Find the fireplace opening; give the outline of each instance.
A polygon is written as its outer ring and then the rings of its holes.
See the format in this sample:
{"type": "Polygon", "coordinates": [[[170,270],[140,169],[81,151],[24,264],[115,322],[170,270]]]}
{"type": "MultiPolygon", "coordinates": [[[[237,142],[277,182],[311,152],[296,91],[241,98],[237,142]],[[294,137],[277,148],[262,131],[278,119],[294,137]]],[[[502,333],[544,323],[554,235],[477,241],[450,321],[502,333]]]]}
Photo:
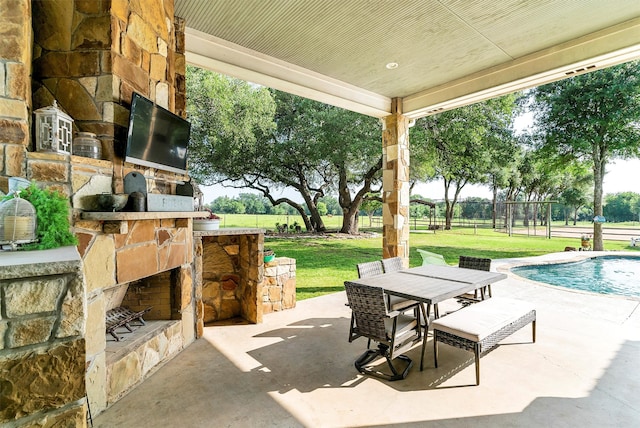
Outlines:
{"type": "Polygon", "coordinates": [[[105,330],[106,348],[107,384],[107,398],[109,403],[115,402],[129,389],[143,379],[162,363],[170,359],[183,348],[182,329],[182,316],[180,308],[183,289],[190,285],[179,283],[185,275],[181,275],[181,268],[177,268],[104,290],[105,300],[105,314],[121,308],[133,314],[142,314],[143,322],[135,317],[128,324],[132,332],[124,325],[114,330],[114,335],[105,330]]]}
{"type": "Polygon", "coordinates": [[[107,352],[129,347],[125,342],[138,342],[141,336],[148,336],[150,332],[161,329],[166,325],[171,325],[181,318],[176,296],[177,284],[179,276],[179,269],[174,269],[128,283],[117,285],[105,290],[106,332],[107,352]]]}

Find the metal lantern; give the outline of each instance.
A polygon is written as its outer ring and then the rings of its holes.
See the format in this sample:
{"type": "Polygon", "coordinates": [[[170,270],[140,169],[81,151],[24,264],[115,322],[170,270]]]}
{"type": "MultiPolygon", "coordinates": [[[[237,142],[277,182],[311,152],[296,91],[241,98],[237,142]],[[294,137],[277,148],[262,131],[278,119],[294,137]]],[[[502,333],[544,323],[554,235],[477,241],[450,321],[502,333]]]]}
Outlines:
{"type": "Polygon", "coordinates": [[[35,208],[28,200],[21,199],[17,193],[14,198],[3,202],[0,206],[0,244],[9,244],[11,249],[16,249],[17,244],[30,243],[36,241],[36,227],[37,221],[35,208]]]}
{"type": "Polygon", "coordinates": [[[36,147],[37,151],[49,151],[72,154],[72,129],[73,119],[57,107],[57,103],[55,100],[52,106],[41,108],[35,111],[36,141],[36,147]]]}

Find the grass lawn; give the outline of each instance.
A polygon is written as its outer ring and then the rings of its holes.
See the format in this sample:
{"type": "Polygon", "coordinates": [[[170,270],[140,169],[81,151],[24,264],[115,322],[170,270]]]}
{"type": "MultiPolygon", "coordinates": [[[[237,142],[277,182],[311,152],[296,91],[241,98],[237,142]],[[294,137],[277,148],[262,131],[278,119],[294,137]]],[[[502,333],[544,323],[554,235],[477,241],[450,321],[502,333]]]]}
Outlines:
{"type": "MultiPolygon", "coordinates": [[[[339,238],[329,235],[325,237],[299,237],[283,238],[265,237],[265,246],[274,250],[278,256],[295,258],[297,262],[297,299],[301,300],[329,293],[343,291],[343,281],[357,277],[356,268],[357,263],[376,260],[382,258],[382,236],[367,238],[339,238]]],[[[449,264],[456,265],[460,255],[470,255],[495,259],[532,256],[561,251],[567,246],[579,247],[579,240],[575,238],[559,238],[547,239],[543,237],[509,236],[503,233],[485,229],[474,230],[470,228],[447,231],[427,232],[412,232],[410,236],[410,266],[417,266],[421,264],[421,258],[415,249],[419,248],[441,254],[449,264]]],[[[605,250],[640,250],[640,247],[630,247],[627,241],[605,241],[605,250]]]]}

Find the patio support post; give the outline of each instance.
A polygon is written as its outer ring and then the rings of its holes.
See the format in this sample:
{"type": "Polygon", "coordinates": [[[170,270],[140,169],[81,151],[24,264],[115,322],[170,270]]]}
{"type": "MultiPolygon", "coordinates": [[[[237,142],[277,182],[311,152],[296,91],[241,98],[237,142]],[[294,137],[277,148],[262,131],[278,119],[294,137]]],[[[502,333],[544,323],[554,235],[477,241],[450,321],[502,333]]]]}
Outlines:
{"type": "Polygon", "coordinates": [[[383,258],[399,256],[403,259],[403,264],[408,267],[409,260],[409,188],[409,136],[410,120],[402,115],[402,103],[400,98],[393,98],[392,103],[391,114],[383,119],[383,131],[382,135],[383,147],[383,258]]]}

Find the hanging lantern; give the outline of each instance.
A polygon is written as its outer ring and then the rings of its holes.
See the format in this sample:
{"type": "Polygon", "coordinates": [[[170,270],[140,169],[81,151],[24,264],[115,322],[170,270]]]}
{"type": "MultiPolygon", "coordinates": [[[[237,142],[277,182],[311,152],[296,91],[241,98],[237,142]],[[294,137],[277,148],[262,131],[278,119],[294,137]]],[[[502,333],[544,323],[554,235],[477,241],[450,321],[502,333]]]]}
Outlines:
{"type": "Polygon", "coordinates": [[[72,129],[73,119],[57,107],[57,103],[55,100],[52,106],[41,108],[35,111],[36,141],[36,147],[37,151],[49,151],[72,154],[72,129]]]}
{"type": "Polygon", "coordinates": [[[17,192],[14,198],[4,201],[0,206],[0,244],[9,244],[11,249],[16,249],[17,244],[30,243],[36,241],[36,228],[37,222],[36,211],[34,207],[30,202],[19,197],[19,192],[17,192]]]}

